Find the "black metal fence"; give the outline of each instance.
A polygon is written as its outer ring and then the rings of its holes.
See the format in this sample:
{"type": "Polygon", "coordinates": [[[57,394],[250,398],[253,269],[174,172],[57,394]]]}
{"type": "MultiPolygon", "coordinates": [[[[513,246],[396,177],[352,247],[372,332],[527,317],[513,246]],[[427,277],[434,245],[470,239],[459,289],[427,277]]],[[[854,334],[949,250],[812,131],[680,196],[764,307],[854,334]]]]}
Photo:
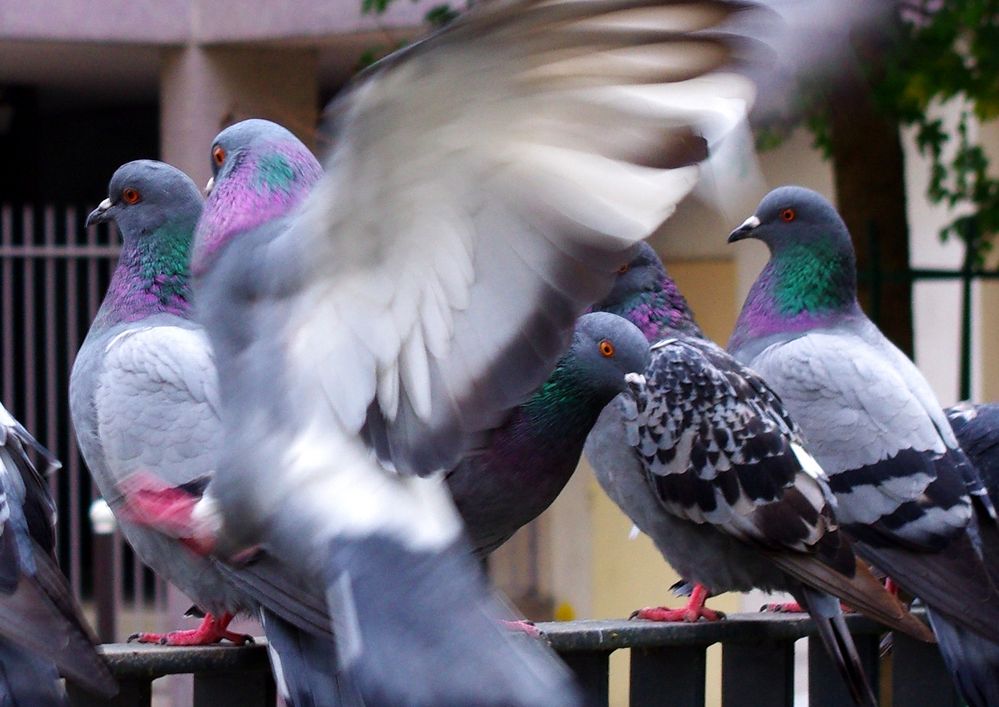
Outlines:
{"type": "MultiPolygon", "coordinates": [[[[580,621],[538,624],[548,641],[574,672],[594,707],[609,705],[608,659],[614,651],[630,649],[630,685],[628,703],[632,707],[701,707],[705,706],[708,646],[718,643],[722,645],[721,700],[722,707],[791,707],[794,703],[794,643],[801,638],[809,639],[808,696],[810,707],[847,707],[851,702],[841,678],[816,637],[813,622],[803,615],[739,614],[716,623],[658,624],[640,621],[580,621]]],[[[183,673],[194,673],[193,707],[261,707],[275,705],[275,694],[264,643],[248,647],[165,648],[150,646],[112,645],[103,647],[123,690],[115,700],[101,701],[72,690],[74,707],[149,707],[152,681],[161,676],[183,673]]],[[[879,685],[884,707],[956,707],[960,705],[935,646],[894,634],[889,651],[882,651],[882,627],[855,614],[847,619],[872,685],[879,685]]]]}

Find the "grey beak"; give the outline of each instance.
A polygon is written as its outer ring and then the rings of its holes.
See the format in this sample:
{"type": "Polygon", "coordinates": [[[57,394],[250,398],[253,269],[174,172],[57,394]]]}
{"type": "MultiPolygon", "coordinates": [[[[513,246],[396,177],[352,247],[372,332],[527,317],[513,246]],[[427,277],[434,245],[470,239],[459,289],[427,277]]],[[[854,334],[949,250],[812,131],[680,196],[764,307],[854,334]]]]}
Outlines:
{"type": "Polygon", "coordinates": [[[731,243],[751,237],[753,230],[760,225],[760,219],[754,215],[748,218],[738,227],[729,234],[727,241],[731,243]]]}
{"type": "Polygon", "coordinates": [[[98,207],[89,214],[85,222],[85,227],[89,227],[95,224],[102,223],[107,220],[106,215],[107,212],[112,206],[110,199],[106,197],[98,206],[98,207]]]}

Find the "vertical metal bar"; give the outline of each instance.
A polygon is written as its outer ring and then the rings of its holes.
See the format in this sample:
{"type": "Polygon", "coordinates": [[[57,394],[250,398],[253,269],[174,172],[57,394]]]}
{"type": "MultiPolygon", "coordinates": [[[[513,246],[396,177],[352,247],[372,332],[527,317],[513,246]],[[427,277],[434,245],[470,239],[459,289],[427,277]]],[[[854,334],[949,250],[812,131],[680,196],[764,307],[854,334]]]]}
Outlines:
{"type": "MultiPolygon", "coordinates": [[[[16,393],[14,383],[14,307],[13,284],[13,258],[9,256],[3,258],[0,267],[0,290],[3,301],[2,305],[3,311],[2,325],[3,347],[2,380],[3,388],[3,402],[13,411],[16,406],[16,393]]],[[[6,204],[0,213],[0,246],[5,250],[11,248],[13,237],[13,217],[12,208],[6,204]]]]}
{"type": "Polygon", "coordinates": [[[571,651],[559,654],[561,658],[574,673],[585,698],[585,702],[588,707],[607,707],[609,703],[609,651],[571,651]]]}
{"type": "MultiPolygon", "coordinates": [[[[70,579],[73,592],[79,601],[82,595],[82,524],[78,513],[82,501],[81,482],[82,471],[74,431],[70,423],[66,431],[67,465],[63,473],[68,476],[70,512],[70,579]]],[[[79,328],[78,265],[76,257],[65,257],[64,262],[64,280],[66,288],[66,345],[63,371],[67,381],[66,390],[68,394],[68,376],[79,347],[79,328]]],[[[77,211],[71,207],[66,211],[66,243],[71,244],[76,243],[77,227],[77,211]]],[[[103,559],[106,572],[112,572],[110,554],[103,559]]],[[[96,557],[97,549],[96,544],[93,548],[95,569],[100,560],[96,557]]],[[[103,551],[110,552],[110,548],[106,542],[103,551]]],[[[113,630],[109,635],[108,641],[113,641],[113,630]]]]}
{"type": "Polygon", "coordinates": [[[117,525],[112,511],[103,499],[97,499],[90,505],[89,516],[93,541],[93,570],[94,576],[93,589],[98,639],[103,643],[113,643],[116,637],[113,572],[113,552],[112,545],[115,541],[114,532],[117,525]]]}
{"type": "Polygon", "coordinates": [[[953,687],[953,683],[943,661],[937,646],[918,641],[897,632],[893,635],[893,646],[891,662],[892,702],[897,707],[917,707],[923,705],[932,705],[942,707],[958,707],[963,704],[953,687]]]}
{"type": "Polygon", "coordinates": [[[772,707],[789,707],[793,706],[794,690],[794,642],[759,641],[755,642],[724,643],[722,657],[722,703],[724,707],[735,707],[753,705],[772,707]]]}
{"type": "MultiPolygon", "coordinates": [[[[116,616],[121,613],[124,607],[123,554],[123,548],[124,540],[120,528],[115,529],[113,545],[113,569],[114,603],[116,616]]],[[[131,634],[134,624],[132,623],[125,625],[123,621],[115,621],[120,630],[125,629],[123,633],[131,634]]]]}
{"type": "MultiPolygon", "coordinates": [[[[50,450],[58,451],[57,434],[58,430],[57,413],[59,402],[56,386],[56,367],[55,362],[56,346],[55,323],[55,261],[51,252],[43,258],[43,294],[44,338],[42,346],[44,361],[44,409],[45,425],[44,434],[39,436],[50,450]]],[[[43,208],[44,246],[54,248],[56,223],[54,206],[48,205],[43,208]]],[[[60,478],[55,474],[48,479],[50,493],[60,513],[59,517],[66,518],[60,503],[59,484],[60,478]]],[[[60,538],[61,532],[56,532],[56,548],[57,554],[61,545],[60,538]]]]}
{"type": "Polygon", "coordinates": [[[961,271],[962,303],[959,395],[961,400],[971,399],[971,374],[972,298],[973,269],[977,240],[977,226],[974,219],[968,219],[965,237],[965,256],[961,271]]]}
{"type": "MultiPolygon", "coordinates": [[[[23,258],[22,263],[22,333],[23,355],[22,368],[25,385],[24,424],[30,430],[37,430],[35,388],[35,316],[33,262],[32,258],[23,258]]],[[[25,243],[34,243],[34,213],[32,207],[24,206],[22,214],[22,236],[25,243]]]]}
{"type": "Polygon", "coordinates": [[[674,707],[703,707],[705,703],[706,645],[683,647],[631,648],[631,659],[629,701],[630,707],[651,707],[663,705],[674,707]]]}
{"type": "MultiPolygon", "coordinates": [[[[839,707],[853,703],[846,684],[821,641],[818,637],[810,637],[808,654],[809,686],[809,707],[839,707]]],[[[859,657],[870,684],[877,697],[879,686],[879,650],[880,636],[877,634],[853,636],[859,657]]]]}

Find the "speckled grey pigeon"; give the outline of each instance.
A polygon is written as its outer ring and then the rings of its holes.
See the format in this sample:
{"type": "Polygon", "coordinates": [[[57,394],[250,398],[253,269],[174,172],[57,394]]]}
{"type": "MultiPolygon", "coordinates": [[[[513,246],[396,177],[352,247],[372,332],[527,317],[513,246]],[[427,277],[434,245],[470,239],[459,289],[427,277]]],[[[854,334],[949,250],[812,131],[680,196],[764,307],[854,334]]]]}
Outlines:
{"type": "Polygon", "coordinates": [[[445,477],[475,553],[482,558],[507,541],[519,528],[535,519],[550,506],[568,481],[576,467],[587,435],[605,405],[616,395],[625,390],[624,374],[643,371],[648,358],[648,343],[640,331],[625,319],[608,313],[596,312],[583,315],[577,323],[569,351],[562,356],[547,381],[494,432],[486,448],[467,453],[461,463],[445,477]]]}
{"type": "Polygon", "coordinates": [[[140,159],[121,166],[111,178],[108,198],[88,217],[88,224],[115,221],[123,237],[122,252],[105,299],[77,357],[70,381],[71,410],[81,449],[99,489],[117,515],[126,536],[141,559],[184,592],[207,614],[199,629],[161,634],[136,634],[140,641],[196,646],[225,639],[241,643],[246,637],[227,631],[227,625],[236,612],[261,613],[281,689],[290,703],[300,707],[316,704],[338,704],[334,650],[322,599],[304,599],[310,607],[290,606],[289,593],[302,598],[272,558],[259,557],[247,568],[229,568],[193,551],[174,535],[134,523],[129,514],[132,477],[152,476],[167,490],[182,489],[196,501],[215,468],[222,441],[214,357],[202,328],[192,321],[188,264],[194,229],[204,204],[199,191],[186,175],[165,163],[140,159]],[[324,698],[315,699],[316,679],[305,679],[306,666],[316,662],[325,669],[324,698]],[[315,643],[306,656],[300,644],[315,643]],[[303,628],[313,630],[317,637],[302,636],[303,628]],[[283,614],[258,605],[259,600],[283,614]]]}
{"type": "Polygon", "coordinates": [[[52,472],[60,464],[0,405],[0,704],[30,706],[69,705],[59,677],[60,672],[75,683],[107,699],[117,692],[117,685],[103,659],[94,648],[94,639],[55,560],[55,508],[49,494],[47,482],[30,461],[27,452],[32,448],[52,472]]]}
{"type": "MultiPolygon", "coordinates": [[[[728,347],[734,355],[766,378],[805,432],[809,450],[830,476],[830,486],[838,501],[837,518],[854,540],[857,552],[926,602],[935,628],[941,622],[999,641],[999,594],[989,566],[982,561],[978,525],[993,526],[992,507],[974,470],[960,448],[941,408],[929,386],[912,362],[883,336],[857,305],[855,255],[847,228],[832,205],[819,194],[800,187],[780,187],[766,196],[751,217],[731,234],[730,241],[756,237],[768,245],[772,257],[750,290],[728,347]]],[[[948,642],[941,640],[941,650],[948,652],[948,642]]]]}
{"type": "Polygon", "coordinates": [[[461,536],[461,523],[436,472],[451,468],[542,383],[567,345],[576,316],[609,289],[615,269],[630,258],[632,244],[656,228],[692,186],[708,145],[701,132],[740,117],[747,104],[746,82],[709,72],[729,66],[739,45],[709,31],[746,5],[710,1],[661,6],[630,0],[596,3],[523,1],[478,4],[446,29],[368,69],[332,106],[333,145],[324,177],[296,213],[283,219],[283,191],[298,165],[276,132],[237,142],[254,126],[235,126],[220,134],[214,147],[216,180],[197,234],[193,263],[200,308],[218,357],[226,452],[206,498],[192,516],[217,522],[218,552],[227,556],[264,543],[326,590],[340,653],[372,702],[422,704],[575,704],[579,700],[564,669],[537,643],[503,634],[493,620],[501,611],[461,536]]]}
{"type": "Polygon", "coordinates": [[[649,535],[676,571],[699,584],[685,609],[646,608],[635,613],[642,618],[671,621],[718,617],[702,605],[708,591],[790,591],[815,620],[822,639],[859,705],[876,705],[841,613],[838,597],[883,622],[925,640],[930,638],[928,630],[891,597],[856,558],[835,522],[833,502],[823,470],[805,450],[800,431],[766,383],[702,334],[681,294],[650,246],[643,245],[638,255],[620,275],[610,295],[594,307],[619,314],[639,325],[652,344],[652,359],[642,377],[629,377],[630,392],[607,407],[587,441],[586,452],[603,488],[642,531],[649,535]]]}

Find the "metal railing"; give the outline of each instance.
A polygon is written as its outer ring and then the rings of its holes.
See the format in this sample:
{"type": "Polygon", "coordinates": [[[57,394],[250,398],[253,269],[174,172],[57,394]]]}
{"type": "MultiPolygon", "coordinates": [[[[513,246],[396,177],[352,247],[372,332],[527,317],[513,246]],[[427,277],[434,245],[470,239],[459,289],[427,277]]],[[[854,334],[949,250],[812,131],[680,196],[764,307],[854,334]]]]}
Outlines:
{"type": "MultiPolygon", "coordinates": [[[[722,644],[721,689],[723,707],[791,707],[794,702],[794,641],[809,638],[808,682],[810,707],[845,707],[852,704],[841,678],[816,637],[814,623],[804,615],[735,614],[720,622],[689,624],[659,624],[640,621],[580,621],[538,624],[546,639],[575,674],[593,707],[609,705],[609,657],[614,651],[630,649],[630,707],[703,707],[706,698],[707,648],[716,643],[722,644]]],[[[265,643],[244,647],[173,648],[115,644],[102,648],[123,688],[113,701],[101,701],[71,688],[73,707],[147,707],[151,702],[151,681],[165,675],[194,673],[193,707],[261,707],[275,704],[275,691],[268,664],[265,643]]],[[[846,618],[872,685],[879,685],[884,707],[960,706],[936,647],[894,633],[890,652],[881,658],[883,627],[857,614],[846,618]]]]}

